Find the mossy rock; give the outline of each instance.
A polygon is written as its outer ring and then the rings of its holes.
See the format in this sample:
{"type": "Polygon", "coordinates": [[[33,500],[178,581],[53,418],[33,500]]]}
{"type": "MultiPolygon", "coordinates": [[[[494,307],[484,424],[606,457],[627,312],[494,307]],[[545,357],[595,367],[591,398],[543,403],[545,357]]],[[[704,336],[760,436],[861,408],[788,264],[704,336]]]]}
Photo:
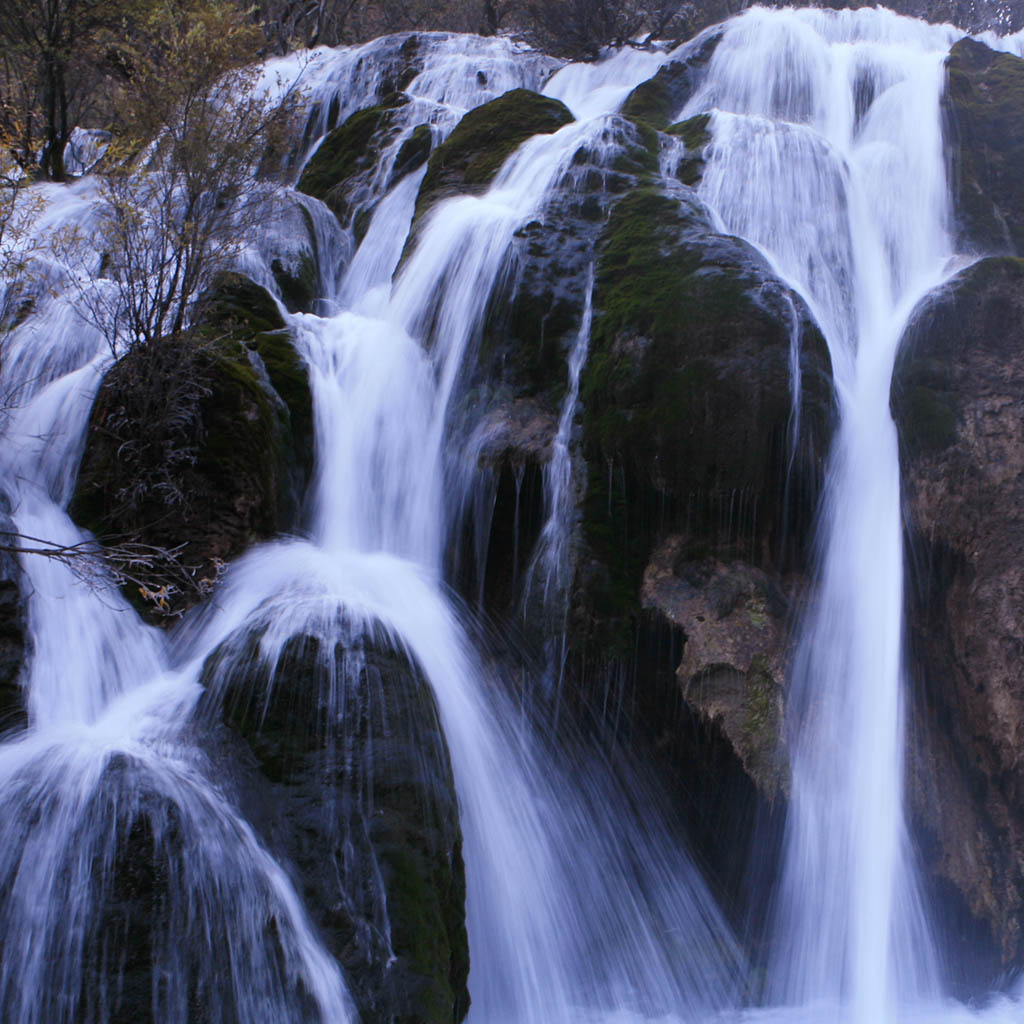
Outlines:
{"type": "Polygon", "coordinates": [[[263,627],[258,624],[224,642],[208,659],[201,677],[206,690],[199,720],[214,728],[213,743],[222,745],[215,728],[226,728],[242,739],[255,760],[261,780],[248,786],[263,795],[251,800],[257,827],[295,872],[307,907],[329,950],[343,966],[362,1020],[371,1024],[400,1021],[410,1024],[458,1024],[468,1011],[468,941],[465,926],[465,884],[458,806],[447,748],[432,691],[418,668],[403,654],[391,649],[383,630],[354,633],[340,618],[336,642],[300,633],[286,641],[273,661],[258,656],[263,627]]]}
{"type": "Polygon", "coordinates": [[[392,185],[401,178],[422,166],[429,158],[433,144],[433,134],[429,125],[422,124],[416,126],[400,148],[396,157],[391,180],[392,185]]]}
{"type": "Polygon", "coordinates": [[[992,256],[965,269],[927,297],[916,310],[902,340],[893,375],[890,404],[899,435],[907,579],[905,587],[907,644],[915,682],[909,732],[917,738],[917,762],[930,768],[908,772],[908,800],[918,831],[931,836],[922,856],[927,870],[951,882],[963,896],[972,916],[984,922],[1003,964],[1020,962],[1024,881],[1024,817],[1021,813],[1020,723],[1024,718],[1024,685],[1020,621],[1024,603],[1024,468],[1024,259],[992,256]]]}
{"type": "Polygon", "coordinates": [[[355,202],[362,179],[374,170],[386,145],[394,139],[399,129],[394,114],[411,100],[405,94],[393,93],[378,105],[355,112],[345,122],[330,133],[309,160],[297,185],[298,190],[325,202],[344,227],[350,225],[357,211],[355,202]]]}
{"type": "Polygon", "coordinates": [[[702,178],[705,164],[704,152],[711,139],[709,114],[699,114],[682,122],[678,122],[666,128],[666,133],[681,138],[686,148],[686,152],[677,169],[677,176],[682,184],[695,188],[702,178]]]}
{"type": "Polygon", "coordinates": [[[415,222],[439,200],[458,193],[479,193],[485,191],[506,159],[527,139],[537,134],[552,133],[573,120],[571,112],[559,101],[525,89],[515,89],[467,113],[446,141],[433,152],[417,199],[415,222]]]}
{"type": "Polygon", "coordinates": [[[1024,58],[991,50],[981,43],[966,37],[953,46],[947,61],[948,84],[942,102],[951,145],[954,174],[954,197],[961,236],[960,245],[981,253],[1011,253],[1024,256],[1024,72],[1024,58]]]}
{"type": "MultiPolygon", "coordinates": [[[[168,550],[181,548],[179,560],[198,579],[215,580],[218,565],[231,560],[253,544],[295,527],[312,460],[312,402],[306,371],[292,345],[274,300],[266,291],[240,275],[224,275],[205,303],[206,316],[201,330],[133,349],[112,367],[99,390],[91,413],[84,454],[70,510],[74,518],[104,541],[134,540],[168,550]]],[[[135,584],[126,586],[126,595],[145,613],[165,622],[164,613],[181,611],[199,597],[186,589],[169,598],[165,607],[152,604],[135,584]]]]}
{"type": "Polygon", "coordinates": [[[627,98],[621,110],[623,115],[635,121],[645,123],[658,130],[666,129],[695,92],[722,37],[722,31],[714,31],[698,41],[679,58],[663,65],[654,76],[636,87],[627,98]]]}
{"type": "Polygon", "coordinates": [[[273,391],[283,402],[287,410],[291,433],[303,480],[307,480],[312,472],[314,434],[313,405],[308,369],[292,342],[291,336],[272,297],[262,287],[243,275],[224,273],[215,281],[204,315],[207,330],[214,333],[220,332],[241,342],[257,357],[273,391]]]}
{"type": "Polygon", "coordinates": [[[589,471],[583,526],[594,561],[586,589],[593,613],[588,626],[628,647],[638,612],[639,581],[658,534],[682,527],[711,546],[740,543],[767,552],[780,564],[804,557],[832,423],[831,373],[827,345],[802,302],[774,277],[762,257],[741,240],[714,234],[707,214],[689,192],[671,197],[649,187],[635,190],[614,206],[601,241],[590,358],[581,383],[585,450],[589,471]],[[789,426],[791,419],[790,347],[794,328],[799,331],[801,374],[801,436],[791,459],[789,426]]]}
{"type": "Polygon", "coordinates": [[[972,265],[926,299],[915,313],[898,353],[890,397],[893,415],[899,429],[902,457],[907,464],[939,457],[965,440],[964,408],[970,395],[967,379],[974,365],[1006,366],[1007,374],[1020,356],[1014,334],[1006,325],[1017,323],[1024,314],[1024,260],[1011,257],[991,257],[972,265]]]}
{"type": "Polygon", "coordinates": [[[610,168],[602,150],[581,146],[574,155],[568,173],[549,193],[539,217],[524,225],[514,236],[509,262],[513,270],[499,285],[488,307],[475,372],[480,379],[504,397],[537,400],[554,411],[559,407],[567,386],[567,353],[577,336],[593,257],[609,210],[623,195],[634,189],[657,168],[657,135],[620,117],[609,120],[602,144],[614,143],[621,152],[610,168]]]}

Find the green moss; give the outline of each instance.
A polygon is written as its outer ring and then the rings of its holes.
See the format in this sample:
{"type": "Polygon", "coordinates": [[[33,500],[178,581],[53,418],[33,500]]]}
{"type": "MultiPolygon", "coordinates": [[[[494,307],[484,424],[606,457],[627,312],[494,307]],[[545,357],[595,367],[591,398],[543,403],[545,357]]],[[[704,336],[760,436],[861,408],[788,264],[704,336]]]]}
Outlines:
{"type": "MultiPolygon", "coordinates": [[[[289,431],[294,441],[300,462],[307,476],[311,470],[313,431],[313,411],[308,369],[296,350],[279,310],[269,293],[250,279],[239,274],[221,274],[215,282],[204,317],[207,332],[213,337],[231,339],[259,357],[272,387],[287,408],[290,419],[289,431]]],[[[226,360],[225,370],[250,386],[262,387],[258,376],[247,359],[239,359],[244,350],[234,347],[220,345],[220,357],[226,360]]]]}
{"type": "Polygon", "coordinates": [[[442,895],[452,882],[438,877],[437,866],[410,846],[389,845],[381,854],[382,869],[388,894],[393,947],[408,958],[412,970],[420,982],[416,994],[417,1020],[423,1024],[450,1024],[458,995],[452,987],[449,966],[462,955],[469,955],[454,949],[449,935],[442,895]]]}
{"type": "Polygon", "coordinates": [[[672,92],[665,77],[657,75],[651,79],[638,85],[628,96],[621,110],[622,115],[632,120],[646,123],[655,128],[662,129],[666,127],[678,108],[672,97],[672,92]]]}
{"type": "Polygon", "coordinates": [[[272,296],[263,288],[244,275],[237,273],[221,273],[214,281],[208,295],[204,297],[203,321],[207,329],[215,333],[234,333],[238,328],[250,334],[283,330],[285,322],[272,296]]]}
{"type": "Polygon", "coordinates": [[[667,133],[681,138],[688,150],[697,150],[702,148],[711,141],[711,135],[709,130],[710,114],[703,113],[690,118],[684,121],[673,124],[666,129],[667,133]]]}
{"type": "Polygon", "coordinates": [[[907,389],[903,402],[903,436],[917,451],[926,454],[934,454],[944,450],[957,441],[957,415],[950,396],[919,385],[914,385],[907,389]]]}
{"type": "Polygon", "coordinates": [[[636,140],[634,144],[626,146],[624,150],[615,160],[612,165],[613,170],[622,174],[643,179],[656,174],[659,168],[659,160],[660,146],[657,132],[647,124],[639,122],[634,125],[636,132],[636,140]]]}
{"type": "Polygon", "coordinates": [[[709,128],[710,114],[701,114],[684,121],[667,127],[666,132],[682,139],[686,148],[686,154],[680,162],[676,175],[683,184],[694,187],[699,183],[704,171],[704,149],[711,140],[709,128]]]}
{"type": "Polygon", "coordinates": [[[699,253],[675,246],[680,230],[689,226],[676,200],[666,197],[651,186],[634,191],[622,199],[613,210],[602,246],[599,268],[599,287],[601,294],[601,313],[595,325],[599,336],[606,339],[625,327],[643,334],[675,332],[688,308],[683,280],[699,268],[701,262],[699,253]]]}
{"type": "Polygon", "coordinates": [[[396,158],[392,178],[392,182],[418,168],[429,158],[433,143],[433,136],[429,125],[421,124],[416,127],[400,148],[396,158]]]}
{"type": "Polygon", "coordinates": [[[432,153],[417,201],[416,220],[439,199],[457,192],[484,191],[507,158],[527,139],[537,134],[552,133],[574,119],[563,103],[525,89],[515,89],[467,113],[447,140],[432,153]]]}
{"type": "Polygon", "coordinates": [[[757,743],[768,743],[773,746],[777,741],[778,714],[777,705],[777,686],[768,666],[767,658],[763,655],[758,655],[753,658],[746,676],[743,733],[757,743]]]}
{"type": "MultiPolygon", "coordinates": [[[[596,632],[623,648],[637,619],[641,578],[657,536],[679,521],[695,541],[704,535],[711,546],[724,542],[722,508],[738,495],[758,529],[767,532],[778,509],[767,505],[784,474],[786,429],[791,409],[788,366],[790,318],[783,291],[759,256],[741,241],[714,234],[698,204],[663,195],[653,187],[641,187],[627,194],[612,210],[599,246],[590,358],[582,374],[583,445],[588,467],[588,489],[583,518],[584,536],[603,573],[594,572],[587,596],[596,632]]],[[[809,396],[820,391],[811,371],[805,373],[809,396]]],[[[810,424],[818,418],[804,410],[803,423],[810,424]]]]}
{"type": "Polygon", "coordinates": [[[624,116],[638,122],[643,122],[658,130],[665,130],[673,118],[685,105],[692,95],[701,76],[721,38],[721,33],[709,36],[697,50],[681,61],[673,61],[662,66],[654,77],[638,85],[627,98],[621,111],[624,116]]]}
{"type": "Polygon", "coordinates": [[[342,223],[347,223],[352,213],[349,200],[353,179],[373,168],[379,158],[380,152],[397,130],[394,126],[394,111],[409,102],[408,95],[393,93],[377,106],[357,111],[326,137],[308,163],[297,185],[298,190],[322,200],[329,206],[342,223]]]}

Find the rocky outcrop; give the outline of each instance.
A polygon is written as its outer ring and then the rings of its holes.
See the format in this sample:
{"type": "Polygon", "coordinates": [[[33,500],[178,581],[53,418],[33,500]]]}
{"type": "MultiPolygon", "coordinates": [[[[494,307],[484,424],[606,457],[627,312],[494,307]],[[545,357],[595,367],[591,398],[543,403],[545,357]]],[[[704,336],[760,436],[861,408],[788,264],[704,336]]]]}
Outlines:
{"type": "MultiPolygon", "coordinates": [[[[22,587],[21,570],[16,556],[12,552],[0,550],[0,733],[24,726],[27,720],[21,677],[28,649],[27,612],[22,587]]],[[[16,525],[8,514],[9,508],[6,498],[0,494],[0,545],[15,545],[16,525]]]]}
{"type": "Polygon", "coordinates": [[[964,893],[974,915],[988,923],[1006,963],[1019,963],[1024,951],[1021,908],[1024,897],[1024,823],[1019,812],[1024,794],[1024,678],[1021,674],[1024,640],[1024,260],[992,258],[973,265],[923,304],[907,332],[894,376],[891,405],[900,431],[909,570],[908,617],[918,688],[910,791],[915,815],[922,826],[929,869],[964,893]]]}
{"type": "Polygon", "coordinates": [[[147,613],[161,619],[190,605],[217,577],[219,567],[258,540],[272,538],[296,525],[312,459],[312,403],[306,371],[272,299],[264,290],[236,274],[223,277],[208,304],[204,330],[133,349],[111,369],[96,396],[71,512],[76,520],[106,542],[136,541],[173,554],[150,588],[143,579],[129,584],[126,593],[147,613]]]}
{"type": "Polygon", "coordinates": [[[391,93],[378,105],[357,111],[327,136],[310,159],[297,185],[298,190],[324,201],[344,228],[353,227],[357,240],[362,238],[376,202],[390,184],[423,164],[430,154],[433,139],[428,125],[419,125],[409,134],[396,156],[388,180],[379,181],[382,152],[399,137],[403,127],[402,109],[410,102],[410,97],[402,93],[391,93]]]}
{"type": "Polygon", "coordinates": [[[478,470],[490,476],[495,498],[492,519],[468,532],[485,528],[489,536],[486,554],[478,556],[477,576],[486,580],[485,603],[490,613],[504,617],[518,608],[522,583],[544,518],[543,469],[548,462],[568,384],[567,355],[577,338],[595,259],[595,251],[609,208],[657,167],[657,135],[623,118],[609,118],[600,137],[581,144],[547,197],[542,211],[516,233],[511,245],[507,272],[500,280],[488,307],[477,352],[459,399],[471,433],[464,448],[477,454],[478,470]]]}
{"type": "Polygon", "coordinates": [[[574,119],[562,102],[525,89],[514,89],[466,114],[448,138],[431,156],[417,200],[415,217],[416,221],[439,200],[457,194],[473,194],[485,191],[505,161],[520,144],[533,135],[553,132],[574,119]]]}
{"type": "Polygon", "coordinates": [[[244,786],[241,799],[249,818],[296,873],[304,899],[330,952],[343,964],[363,1021],[369,1024],[457,1024],[468,1010],[468,947],[464,918],[465,884],[457,803],[447,749],[431,689],[413,663],[402,653],[392,650],[384,634],[339,621],[336,641],[326,644],[316,635],[294,635],[267,661],[259,655],[260,626],[227,641],[209,657],[203,677],[208,689],[201,716],[209,731],[206,746],[222,752],[243,745],[247,756],[230,756],[232,765],[255,761],[255,774],[244,786]]]}
{"type": "Polygon", "coordinates": [[[714,39],[658,86],[665,115],[655,117],[641,87],[626,105],[632,116],[609,118],[603,137],[580,149],[538,219],[525,225],[514,239],[509,274],[493,299],[463,398],[476,429],[467,447],[494,478],[484,521],[466,532],[465,548],[485,529],[488,540],[480,599],[491,616],[526,625],[525,650],[544,633],[521,592],[542,521],[543,475],[565,393],[567,352],[577,335],[589,276],[594,275],[594,321],[581,390],[582,455],[571,485],[586,502],[573,542],[578,564],[570,614],[573,671],[602,671],[631,662],[639,637],[668,626],[685,644],[675,662],[681,692],[691,709],[728,745],[768,802],[785,792],[789,780],[781,740],[788,609],[797,591],[831,430],[832,398],[828,349],[801,300],[773,276],[763,258],[741,241],[717,234],[693,187],[700,182],[708,116],[669,126],[710,55],[714,39]],[[678,186],[666,193],[655,184],[662,153],[678,148],[678,186]],[[799,349],[801,408],[793,410],[790,355],[799,349]]]}
{"type": "Polygon", "coordinates": [[[666,129],[696,91],[723,33],[719,28],[696,40],[674,59],[664,64],[654,76],[636,87],[627,98],[622,109],[623,115],[635,120],[642,121],[659,130],[666,129]]]}
{"type": "Polygon", "coordinates": [[[626,643],[636,619],[642,574],[660,538],[683,531],[697,556],[724,554],[774,572],[802,565],[833,419],[829,359],[824,340],[800,300],[773,276],[762,258],[744,242],[716,234],[694,193],[686,188],[671,196],[648,187],[633,191],[614,208],[601,241],[591,356],[582,381],[584,449],[590,469],[583,525],[592,561],[586,583],[589,618],[580,624],[607,640],[616,634],[626,643]],[[792,409],[791,346],[797,346],[801,377],[799,410],[792,409]]]}
{"type": "Polygon", "coordinates": [[[682,632],[684,647],[676,673],[686,703],[726,737],[745,770],[768,802],[789,792],[788,767],[782,739],[784,711],[783,689],[789,658],[787,630],[790,595],[796,588],[792,581],[782,585],[770,574],[745,562],[693,556],[684,537],[673,535],[657,549],[645,571],[641,597],[644,608],[657,613],[682,632]]]}
{"type": "Polygon", "coordinates": [[[981,254],[1002,253],[1024,255],[1024,122],[1020,116],[1024,106],[1024,60],[1011,54],[996,52],[971,39],[963,39],[952,48],[947,63],[948,85],[943,98],[944,115],[951,144],[955,207],[959,223],[961,248],[981,254]]]}

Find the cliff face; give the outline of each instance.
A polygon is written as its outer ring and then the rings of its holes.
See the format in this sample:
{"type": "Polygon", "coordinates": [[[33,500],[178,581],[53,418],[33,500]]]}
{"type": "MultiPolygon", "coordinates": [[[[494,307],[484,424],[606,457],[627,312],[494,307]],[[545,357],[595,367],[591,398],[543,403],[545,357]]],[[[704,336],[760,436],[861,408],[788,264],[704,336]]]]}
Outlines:
{"type": "Polygon", "coordinates": [[[892,407],[900,434],[907,540],[909,632],[915,690],[910,765],[912,806],[923,831],[929,868],[964,893],[975,916],[986,922],[1006,962],[1017,962],[1021,954],[1021,897],[1024,892],[1024,821],[1021,814],[1024,778],[1020,749],[1024,696],[1020,668],[1024,630],[1024,415],[1024,332],[1024,175],[1020,158],[1024,137],[1020,115],[1024,98],[1024,61],[965,39],[954,46],[947,64],[949,79],[945,102],[959,246],[970,252],[1007,254],[982,258],[925,301],[907,330],[892,382],[892,407]]]}
{"type": "Polygon", "coordinates": [[[974,912],[990,924],[1007,960],[1016,960],[1021,951],[1021,895],[1024,891],[1024,820],[1021,815],[1024,780],[1021,727],[1024,722],[1024,683],[1020,669],[1024,646],[1024,438],[1024,260],[989,257],[960,274],[920,309],[906,337],[893,385],[893,409],[901,434],[908,544],[910,636],[915,668],[917,727],[911,731],[920,743],[911,760],[913,804],[931,839],[928,854],[931,868],[966,892],[974,912]]]}

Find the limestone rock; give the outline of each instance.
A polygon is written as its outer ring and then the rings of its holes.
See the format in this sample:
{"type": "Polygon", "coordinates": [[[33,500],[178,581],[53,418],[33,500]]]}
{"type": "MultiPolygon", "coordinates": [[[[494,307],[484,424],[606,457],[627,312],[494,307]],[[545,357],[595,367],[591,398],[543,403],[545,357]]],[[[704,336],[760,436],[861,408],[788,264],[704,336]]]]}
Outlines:
{"type": "Polygon", "coordinates": [[[943,98],[944,113],[953,147],[954,196],[963,247],[982,253],[1011,253],[1024,256],[1024,117],[1024,60],[1011,54],[995,52],[983,44],[968,38],[955,44],[947,61],[948,85],[943,98]]]}
{"type": "Polygon", "coordinates": [[[788,771],[784,746],[784,716],[783,697],[788,659],[786,626],[789,599],[779,582],[762,570],[740,561],[729,562],[709,557],[693,559],[683,536],[673,535],[656,550],[645,572],[641,597],[643,606],[660,614],[683,632],[685,647],[676,673],[686,702],[711,723],[720,726],[746,770],[768,801],[788,792],[788,771]]]}
{"type": "Polygon", "coordinates": [[[802,566],[833,421],[830,364],[825,342],[802,302],[772,274],[762,258],[744,242],[717,234],[692,190],[683,188],[671,195],[650,187],[634,190],[614,207],[601,241],[591,357],[582,381],[584,448],[590,469],[584,519],[585,534],[597,567],[587,584],[598,633],[624,629],[635,617],[640,578],[659,537],[682,530],[714,551],[739,546],[754,565],[802,566]],[[789,357],[795,345],[801,370],[800,408],[794,416],[789,357]]]}
{"type": "Polygon", "coordinates": [[[974,264],[922,305],[908,330],[894,376],[892,406],[900,430],[910,572],[908,593],[910,635],[919,678],[916,737],[918,763],[911,766],[913,806],[929,837],[930,867],[964,893],[974,914],[988,922],[1007,962],[1019,962],[1024,892],[1024,674],[1024,426],[1024,260],[993,258],[974,264]]]}
{"type": "Polygon", "coordinates": [[[419,220],[434,203],[453,194],[481,192],[486,189],[504,162],[520,144],[533,135],[553,132],[574,119],[562,102],[525,89],[515,89],[467,113],[446,141],[432,153],[417,201],[415,219],[419,220]]]}

